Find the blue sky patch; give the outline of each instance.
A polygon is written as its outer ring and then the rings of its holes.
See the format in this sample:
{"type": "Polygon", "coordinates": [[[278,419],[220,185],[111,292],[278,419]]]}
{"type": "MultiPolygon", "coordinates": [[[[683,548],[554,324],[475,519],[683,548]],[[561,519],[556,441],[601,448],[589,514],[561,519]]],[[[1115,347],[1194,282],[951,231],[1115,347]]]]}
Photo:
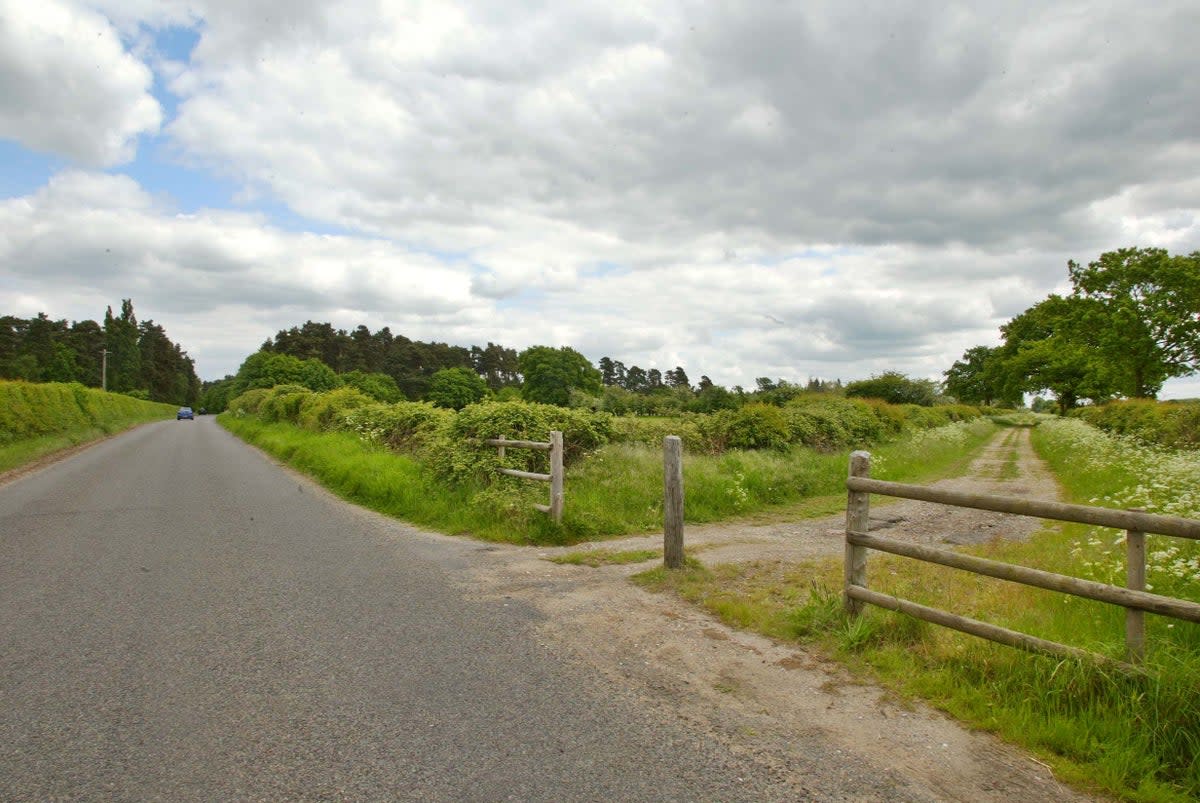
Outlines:
{"type": "Polygon", "coordinates": [[[0,139],[0,197],[9,198],[29,195],[46,185],[51,177],[69,163],[60,158],[40,154],[30,150],[10,140],[0,139]]]}

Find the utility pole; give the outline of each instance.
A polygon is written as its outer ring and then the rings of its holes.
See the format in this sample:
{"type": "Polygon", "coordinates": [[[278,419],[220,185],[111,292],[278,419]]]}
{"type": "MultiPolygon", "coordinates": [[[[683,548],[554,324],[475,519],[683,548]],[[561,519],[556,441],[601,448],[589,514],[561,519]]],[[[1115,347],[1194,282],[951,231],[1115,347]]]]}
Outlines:
{"type": "Polygon", "coordinates": [[[102,390],[107,392],[107,357],[110,352],[106,349],[102,349],[102,390]]]}

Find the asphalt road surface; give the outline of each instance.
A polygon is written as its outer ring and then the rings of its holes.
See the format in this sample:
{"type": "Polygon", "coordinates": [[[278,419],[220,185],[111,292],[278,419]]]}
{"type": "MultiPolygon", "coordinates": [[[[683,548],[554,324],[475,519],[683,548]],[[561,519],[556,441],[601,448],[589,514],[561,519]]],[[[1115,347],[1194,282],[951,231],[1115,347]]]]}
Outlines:
{"type": "Polygon", "coordinates": [[[404,538],[405,529],[336,501],[232,437],[209,418],[147,425],[0,488],[0,800],[179,800],[757,800],[823,797],[729,752],[678,722],[665,722],[537,642],[535,612],[524,605],[472,601],[460,579],[481,546],[468,540],[404,538]]]}

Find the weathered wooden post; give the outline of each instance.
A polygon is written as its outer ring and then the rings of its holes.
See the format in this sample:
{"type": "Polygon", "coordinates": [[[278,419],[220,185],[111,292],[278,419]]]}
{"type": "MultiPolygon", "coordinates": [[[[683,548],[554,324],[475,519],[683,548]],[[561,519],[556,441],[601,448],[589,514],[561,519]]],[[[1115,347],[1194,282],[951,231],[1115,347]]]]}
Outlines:
{"type": "MultiPolygon", "coordinates": [[[[1127,588],[1138,591],[1145,591],[1146,567],[1145,532],[1133,530],[1126,530],[1127,571],[1127,588]]],[[[1126,607],[1126,647],[1129,660],[1136,663],[1144,659],[1145,647],[1144,611],[1126,607]]],[[[1138,508],[1133,512],[1144,512],[1138,508]]]]}
{"type": "MultiPolygon", "coordinates": [[[[850,586],[866,587],[867,578],[866,569],[868,551],[866,547],[851,544],[849,538],[850,531],[864,533],[869,532],[869,493],[849,489],[847,502],[846,521],[847,538],[845,544],[844,567],[844,608],[847,613],[854,615],[860,614],[864,605],[863,601],[852,599],[848,594],[850,586]]],[[[865,451],[856,451],[851,454],[848,475],[852,477],[868,478],[870,473],[870,453],[865,451]]]]}
{"type": "Polygon", "coordinates": [[[550,508],[549,513],[553,522],[557,524],[561,523],[564,504],[563,475],[563,433],[559,431],[551,431],[550,436],[550,485],[550,508]]]}
{"type": "Polygon", "coordinates": [[[681,569],[684,564],[684,496],[682,462],[682,445],[681,438],[677,436],[665,436],[664,441],[664,566],[669,569],[681,569]]]}

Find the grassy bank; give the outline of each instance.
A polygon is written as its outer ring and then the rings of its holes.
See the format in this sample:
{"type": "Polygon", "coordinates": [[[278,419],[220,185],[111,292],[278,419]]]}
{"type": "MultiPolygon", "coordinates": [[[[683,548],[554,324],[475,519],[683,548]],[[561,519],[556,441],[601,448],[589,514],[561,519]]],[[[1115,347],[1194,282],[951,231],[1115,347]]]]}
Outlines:
{"type": "MultiPolygon", "coordinates": [[[[316,432],[285,423],[265,423],[255,417],[224,414],[218,420],[233,433],[313,477],[344,498],[377,511],[444,532],[518,543],[561,544],[654,530],[662,525],[662,452],[634,444],[608,444],[568,468],[565,480],[566,503],[562,525],[556,527],[532,506],[545,500],[547,486],[508,478],[486,485],[471,481],[449,484],[415,458],[367,442],[353,432],[316,432]]],[[[846,453],[824,453],[797,446],[785,451],[729,451],[720,455],[689,455],[685,458],[686,520],[699,522],[758,515],[810,515],[836,511],[843,502],[842,482],[848,466],[846,453]]],[[[952,471],[994,431],[990,422],[978,421],[924,431],[879,448],[876,459],[878,477],[918,479],[952,471]]]]}
{"type": "Polygon", "coordinates": [[[144,401],[119,394],[108,393],[73,383],[35,383],[0,381],[0,472],[12,469],[58,451],[102,438],[144,422],[168,418],[174,415],[176,406],[144,401]]]}
{"type": "MultiPolygon", "coordinates": [[[[904,694],[922,698],[975,726],[992,731],[1041,755],[1063,778],[1134,801],[1184,801],[1200,797],[1200,626],[1149,615],[1147,622],[1148,655],[1144,673],[1131,675],[1083,662],[1030,655],[874,608],[854,621],[840,613],[841,561],[692,568],[682,573],[646,572],[637,579],[650,588],[673,591],[737,626],[754,629],[778,639],[812,644],[904,694]]],[[[1046,638],[1117,657],[1122,656],[1124,612],[1118,608],[875,553],[869,567],[872,588],[1046,638]]],[[[1057,421],[1039,426],[1034,440],[1074,500],[1123,507],[1130,501],[1153,510],[1196,517],[1194,503],[1200,464],[1197,456],[1146,450],[1110,438],[1077,421],[1057,421]]],[[[964,551],[998,560],[1121,584],[1119,533],[1057,524],[1024,543],[995,543],[964,551]]],[[[1200,597],[1200,576],[1191,546],[1163,538],[1151,545],[1151,581],[1157,592],[1192,599],[1200,597]]]]}

